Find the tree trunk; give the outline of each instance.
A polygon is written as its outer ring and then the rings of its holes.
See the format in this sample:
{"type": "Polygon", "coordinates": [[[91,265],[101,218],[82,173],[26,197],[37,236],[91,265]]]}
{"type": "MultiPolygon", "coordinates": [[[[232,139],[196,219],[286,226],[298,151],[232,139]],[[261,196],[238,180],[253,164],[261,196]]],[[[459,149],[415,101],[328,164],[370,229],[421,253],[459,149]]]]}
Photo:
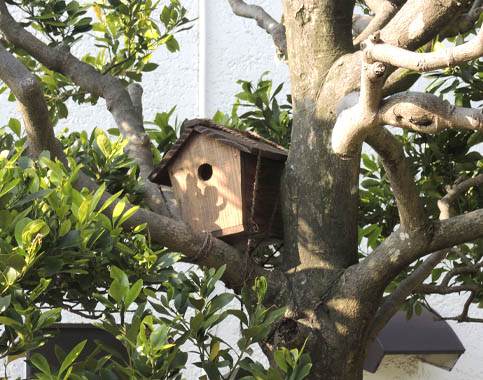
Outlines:
{"type": "MultiPolygon", "coordinates": [[[[335,110],[338,101],[345,95],[343,87],[326,97],[321,90],[333,63],[345,54],[353,52],[351,29],[351,19],[354,2],[345,0],[333,2],[291,0],[284,2],[284,18],[287,32],[288,57],[291,76],[293,111],[293,127],[291,147],[282,184],[285,235],[284,254],[284,270],[289,280],[294,298],[289,306],[292,319],[284,320],[275,333],[272,342],[275,346],[300,347],[308,337],[306,348],[312,359],[311,379],[350,380],[362,379],[365,332],[369,319],[366,306],[363,311],[359,300],[342,293],[342,287],[337,285],[346,269],[357,262],[357,224],[359,157],[344,161],[333,153],[331,147],[331,133],[336,119],[335,110]]],[[[344,285],[344,293],[348,291],[344,285]]]]}

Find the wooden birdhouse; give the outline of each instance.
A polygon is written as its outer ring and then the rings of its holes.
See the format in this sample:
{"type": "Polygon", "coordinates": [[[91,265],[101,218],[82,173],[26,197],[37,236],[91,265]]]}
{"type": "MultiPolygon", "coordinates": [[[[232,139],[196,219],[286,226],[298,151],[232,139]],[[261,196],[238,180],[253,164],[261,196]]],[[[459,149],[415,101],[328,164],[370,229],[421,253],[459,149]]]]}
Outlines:
{"type": "Polygon", "coordinates": [[[280,207],[280,178],[287,155],[287,150],[256,134],[222,126],[204,118],[185,122],[185,130],[176,143],[167,153],[162,161],[149,177],[151,181],[161,185],[172,186],[183,220],[195,230],[209,232],[214,236],[233,244],[255,239],[257,243],[270,244],[282,239],[282,223],[280,207]]]}

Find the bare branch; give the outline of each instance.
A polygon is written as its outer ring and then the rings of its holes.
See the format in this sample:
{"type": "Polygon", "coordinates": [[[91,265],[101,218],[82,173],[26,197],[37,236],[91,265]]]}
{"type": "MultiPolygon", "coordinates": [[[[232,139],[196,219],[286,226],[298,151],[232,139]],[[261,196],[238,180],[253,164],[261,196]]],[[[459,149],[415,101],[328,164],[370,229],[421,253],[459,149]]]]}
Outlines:
{"type": "MultiPolygon", "coordinates": [[[[136,159],[140,165],[144,165],[143,175],[153,167],[149,136],[145,133],[142,118],[138,109],[133,105],[130,95],[119,80],[108,75],[103,75],[91,66],[79,60],[70,53],[67,46],[63,45],[55,48],[48,46],[28,32],[13,19],[8,10],[4,0],[0,0],[0,30],[11,44],[24,50],[51,70],[61,73],[83,89],[95,95],[103,97],[106,101],[107,107],[113,116],[122,134],[129,142],[128,148],[130,157],[136,159]]],[[[162,199],[158,190],[150,189],[146,200],[151,209],[168,216],[169,212],[162,199]]],[[[154,186],[147,182],[145,186],[154,186]]]]}
{"type": "Polygon", "coordinates": [[[463,292],[477,292],[481,290],[479,285],[473,284],[468,284],[457,286],[444,286],[428,284],[422,284],[414,289],[415,292],[423,294],[439,294],[444,295],[463,292]]]}
{"type": "Polygon", "coordinates": [[[466,1],[456,0],[423,2],[419,0],[407,0],[401,8],[390,21],[384,27],[381,31],[381,39],[387,43],[410,50],[415,50],[426,43],[430,41],[446,26],[453,20],[454,14],[460,12],[465,5],[466,1]]]}
{"type": "Polygon", "coordinates": [[[483,184],[483,173],[475,177],[464,181],[450,188],[446,195],[438,201],[438,206],[441,212],[440,219],[446,219],[450,217],[450,206],[453,201],[460,195],[468,190],[472,187],[477,186],[483,184]]]}
{"type": "Polygon", "coordinates": [[[369,134],[366,141],[379,155],[391,185],[397,204],[400,221],[401,229],[406,231],[420,229],[424,226],[425,222],[424,212],[422,202],[412,174],[404,155],[402,144],[388,131],[384,128],[377,128],[369,134]]]}
{"type": "Polygon", "coordinates": [[[367,26],[354,40],[354,45],[357,46],[372,34],[378,31],[384,27],[391,19],[397,12],[398,8],[392,1],[388,0],[370,0],[365,2],[369,7],[375,14],[367,26]]]}
{"type": "Polygon", "coordinates": [[[422,263],[405,279],[404,279],[384,302],[377,312],[375,317],[370,326],[368,336],[368,348],[370,346],[380,331],[399,309],[401,305],[405,300],[414,290],[420,284],[430,275],[435,266],[445,258],[448,250],[441,250],[432,254],[422,263]]]}
{"type": "Polygon", "coordinates": [[[276,46],[284,57],[287,57],[287,46],[285,26],[275,20],[261,7],[257,5],[248,5],[242,0],[228,0],[234,14],[239,16],[256,20],[258,26],[259,26],[272,36],[272,38],[276,46]]]}
{"type": "MultiPolygon", "coordinates": [[[[419,0],[408,0],[404,1],[393,1],[399,5],[404,4],[392,19],[381,31],[381,37],[384,42],[411,50],[415,50],[430,41],[439,33],[442,28],[452,21],[454,13],[463,7],[463,2],[458,0],[449,0],[444,3],[435,1],[423,2],[419,0]]],[[[359,90],[360,82],[360,52],[343,55],[334,63],[327,76],[320,92],[319,101],[317,108],[323,110],[326,106],[323,100],[329,97],[338,101],[348,94],[359,90]]],[[[387,71],[391,72],[393,68],[389,67],[387,71]]]]}
{"type": "Polygon", "coordinates": [[[450,317],[446,317],[442,316],[428,304],[425,305],[428,309],[430,311],[444,320],[454,320],[460,322],[483,323],[483,318],[476,318],[470,317],[468,316],[469,308],[474,298],[474,293],[470,293],[469,297],[465,303],[464,308],[461,314],[457,316],[450,317]]]}
{"type": "Polygon", "coordinates": [[[483,267],[483,263],[479,263],[477,264],[471,264],[466,266],[456,267],[448,271],[441,282],[438,286],[446,287],[449,286],[450,281],[455,277],[462,274],[475,274],[480,272],[482,267],[483,267]]]}
{"type": "Polygon", "coordinates": [[[418,53],[385,43],[380,43],[368,44],[363,48],[363,52],[369,61],[380,61],[394,66],[422,72],[435,70],[453,66],[464,62],[478,58],[483,55],[483,27],[474,39],[463,44],[441,51],[426,53],[418,53]]]}

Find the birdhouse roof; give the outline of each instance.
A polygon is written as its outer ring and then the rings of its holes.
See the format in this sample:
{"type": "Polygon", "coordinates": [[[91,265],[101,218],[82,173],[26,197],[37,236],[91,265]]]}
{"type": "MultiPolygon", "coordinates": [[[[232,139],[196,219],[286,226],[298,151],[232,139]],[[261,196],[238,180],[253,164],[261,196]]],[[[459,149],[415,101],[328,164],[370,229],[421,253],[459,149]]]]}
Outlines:
{"type": "Polygon", "coordinates": [[[235,148],[243,152],[254,155],[260,154],[263,157],[278,161],[285,161],[288,154],[288,150],[269,140],[255,133],[248,131],[243,131],[236,129],[223,126],[207,119],[193,119],[184,123],[185,130],[177,141],[165,155],[161,162],[150,175],[149,178],[152,182],[165,185],[171,185],[168,172],[168,166],[176,157],[193,134],[201,134],[217,140],[221,143],[235,148]]]}

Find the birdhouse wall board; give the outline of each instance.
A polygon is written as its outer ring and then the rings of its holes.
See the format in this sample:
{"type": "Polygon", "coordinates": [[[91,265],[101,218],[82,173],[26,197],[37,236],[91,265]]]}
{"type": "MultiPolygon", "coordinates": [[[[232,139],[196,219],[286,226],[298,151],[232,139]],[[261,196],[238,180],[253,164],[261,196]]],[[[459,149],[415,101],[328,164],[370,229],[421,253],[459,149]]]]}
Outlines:
{"type": "Polygon", "coordinates": [[[216,237],[221,236],[227,232],[236,233],[244,230],[243,223],[243,218],[241,184],[241,165],[240,152],[235,148],[225,145],[214,139],[200,134],[193,134],[178,155],[176,159],[168,169],[173,187],[174,194],[179,203],[182,219],[191,225],[194,230],[210,232],[216,237]]]}

